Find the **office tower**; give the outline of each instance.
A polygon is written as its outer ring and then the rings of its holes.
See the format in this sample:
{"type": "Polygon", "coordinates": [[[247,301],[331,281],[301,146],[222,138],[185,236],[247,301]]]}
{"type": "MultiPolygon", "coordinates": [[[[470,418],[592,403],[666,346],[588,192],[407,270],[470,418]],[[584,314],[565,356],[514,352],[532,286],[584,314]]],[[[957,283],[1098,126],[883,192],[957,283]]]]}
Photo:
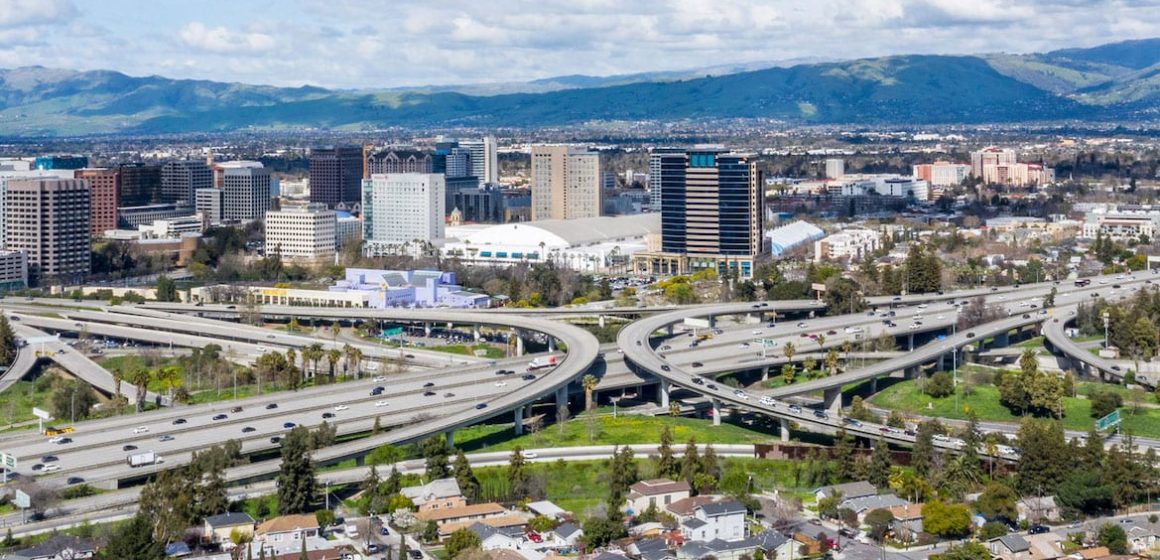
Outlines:
{"type": "Polygon", "coordinates": [[[217,225],[223,222],[223,190],[212,188],[198,189],[195,193],[195,211],[202,215],[205,225],[217,225]]]}
{"type": "Polygon", "coordinates": [[[34,166],[36,170],[75,170],[85,168],[88,164],[88,160],[87,156],[77,155],[49,155],[36,157],[34,161],[34,166]]]}
{"type": "Polygon", "coordinates": [[[271,180],[269,170],[262,167],[250,167],[228,167],[223,170],[223,180],[222,213],[224,221],[246,222],[261,219],[270,208],[271,204],[270,190],[271,180]]]}
{"type": "Polygon", "coordinates": [[[38,178],[10,180],[7,187],[5,224],[7,248],[27,252],[29,264],[38,270],[42,278],[71,282],[81,281],[90,271],[90,195],[88,183],[82,179],[38,178]]]}
{"type": "Polygon", "coordinates": [[[459,147],[467,150],[471,156],[471,174],[478,176],[483,184],[498,183],[498,164],[497,147],[495,138],[490,136],[477,140],[459,140],[459,147]]]}
{"type": "Polygon", "coordinates": [[[312,149],[309,162],[310,193],[310,202],[326,204],[331,207],[344,203],[358,202],[360,195],[360,185],[363,173],[363,161],[362,148],[355,146],[330,146],[312,149]]]}
{"type": "Polygon", "coordinates": [[[194,202],[197,189],[213,188],[213,173],[209,166],[203,161],[177,161],[167,163],[161,167],[161,202],[171,203],[180,201],[194,202]]]}
{"type": "Polygon", "coordinates": [[[161,201],[161,166],[141,163],[125,163],[118,166],[120,177],[120,190],[118,194],[118,207],[133,207],[147,205],[161,201]]]}
{"type": "Polygon", "coordinates": [[[650,199],[650,212],[661,212],[662,204],[662,194],[664,187],[662,180],[673,181],[683,181],[686,158],[685,150],[677,148],[655,148],[650,155],[648,180],[650,199]]]}
{"type": "Polygon", "coordinates": [[[277,255],[285,262],[295,262],[314,265],[333,263],[336,247],[336,211],[328,210],[324,204],[312,203],[307,205],[275,211],[268,211],[265,215],[265,238],[267,255],[277,255]]]}
{"type": "Polygon", "coordinates": [[[600,166],[599,154],[582,149],[563,145],[540,145],[532,148],[531,176],[532,190],[532,220],[589,218],[601,216],[600,166]]]}
{"type": "Polygon", "coordinates": [[[368,177],[377,174],[409,173],[432,173],[432,154],[416,150],[385,150],[368,156],[367,163],[367,171],[368,177]]]}
{"type": "Polygon", "coordinates": [[[443,207],[448,216],[455,207],[454,200],[457,193],[465,191],[473,191],[479,189],[481,186],[477,177],[473,176],[445,176],[444,185],[445,201],[443,207]]]}
{"type": "Polygon", "coordinates": [[[95,169],[80,169],[75,172],[75,178],[87,180],[90,190],[90,229],[93,236],[103,235],[105,231],[117,229],[117,202],[120,185],[120,173],[118,168],[95,169]]]}
{"type": "Polygon", "coordinates": [[[636,271],[654,274],[684,274],[707,268],[713,269],[723,276],[729,274],[739,278],[751,278],[755,259],[764,251],[763,228],[763,198],[755,163],[749,155],[729,153],[719,148],[698,148],[684,153],[684,166],[676,166],[673,154],[661,155],[660,167],[650,171],[650,178],[658,182],[662,191],[660,252],[650,251],[633,255],[636,271]]]}
{"type": "Polygon", "coordinates": [[[825,177],[831,179],[839,179],[845,176],[845,164],[844,159],[836,158],[825,159],[825,177]]]}
{"type": "Polygon", "coordinates": [[[444,237],[445,177],[441,174],[404,173],[372,175],[370,180],[363,181],[363,192],[362,205],[366,250],[369,255],[398,253],[404,244],[434,240],[444,237]]]}
{"type": "Polygon", "coordinates": [[[472,156],[471,152],[464,148],[456,147],[451,149],[445,156],[444,174],[448,177],[478,176],[474,172],[472,156]]]}
{"type": "Polygon", "coordinates": [[[461,190],[454,193],[452,208],[460,210],[463,222],[486,223],[502,223],[504,219],[504,200],[503,193],[498,186],[493,185],[467,190],[461,190]]]}

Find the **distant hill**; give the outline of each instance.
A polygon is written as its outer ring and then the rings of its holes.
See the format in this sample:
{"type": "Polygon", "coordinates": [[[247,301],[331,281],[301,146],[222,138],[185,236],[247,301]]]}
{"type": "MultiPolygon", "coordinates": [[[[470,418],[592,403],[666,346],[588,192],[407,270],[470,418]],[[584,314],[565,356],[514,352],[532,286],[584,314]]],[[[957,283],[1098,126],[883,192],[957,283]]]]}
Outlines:
{"type": "Polygon", "coordinates": [[[1160,38],[1026,55],[943,56],[916,55],[775,67],[735,72],[694,71],[605,77],[563,76],[517,86],[536,92],[473,94],[447,90],[336,91],[313,87],[285,88],[158,77],[132,77],[112,71],[81,72],[37,67],[0,70],[0,136],[42,136],[105,133],[150,133],[294,128],[355,129],[386,126],[518,126],[559,125],[595,121],[724,118],[768,118],[800,123],[904,124],[1022,122],[1064,119],[1099,121],[1154,118],[1160,108],[1160,38]]]}

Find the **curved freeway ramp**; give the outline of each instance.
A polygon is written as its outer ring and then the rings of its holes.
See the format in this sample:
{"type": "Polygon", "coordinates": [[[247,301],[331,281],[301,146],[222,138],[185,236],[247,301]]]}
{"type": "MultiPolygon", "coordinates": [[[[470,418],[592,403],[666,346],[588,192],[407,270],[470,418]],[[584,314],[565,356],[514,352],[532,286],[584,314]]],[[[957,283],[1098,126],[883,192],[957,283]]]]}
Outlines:
{"type": "MultiPolygon", "coordinates": [[[[1124,369],[1114,361],[1096,355],[1079,345],[1066,334],[1066,326],[1074,320],[1074,314],[1045,323],[1044,332],[1046,341],[1050,344],[1052,349],[1067,356],[1074,364],[1078,362],[1084,366],[1075,369],[1088,369],[1087,373],[1091,374],[1093,370],[1101,377],[1122,380],[1125,373],[1124,369]]],[[[1137,382],[1156,387],[1156,377],[1144,374],[1136,373],[1137,382]]]]}

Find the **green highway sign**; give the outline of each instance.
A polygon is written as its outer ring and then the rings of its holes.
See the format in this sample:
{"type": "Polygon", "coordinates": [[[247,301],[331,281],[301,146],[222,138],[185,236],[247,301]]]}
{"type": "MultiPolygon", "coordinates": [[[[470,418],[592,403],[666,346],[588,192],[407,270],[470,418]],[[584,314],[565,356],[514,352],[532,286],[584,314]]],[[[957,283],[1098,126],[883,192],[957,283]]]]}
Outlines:
{"type": "Polygon", "coordinates": [[[1106,430],[1121,423],[1121,417],[1120,412],[1118,409],[1097,420],[1095,426],[1098,431],[1106,430]]]}

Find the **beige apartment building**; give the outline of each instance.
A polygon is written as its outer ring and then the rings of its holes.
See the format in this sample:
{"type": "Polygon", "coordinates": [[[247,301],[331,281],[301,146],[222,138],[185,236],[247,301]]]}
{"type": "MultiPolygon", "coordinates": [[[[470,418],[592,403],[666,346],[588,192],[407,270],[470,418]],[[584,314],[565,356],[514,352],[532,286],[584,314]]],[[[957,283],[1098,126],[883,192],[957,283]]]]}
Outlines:
{"type": "Polygon", "coordinates": [[[5,223],[7,249],[26,252],[30,267],[36,268],[43,279],[79,280],[90,272],[91,257],[90,252],[90,186],[84,179],[35,178],[11,180],[7,184],[5,223]]]}
{"type": "Polygon", "coordinates": [[[562,145],[540,145],[532,147],[532,164],[531,168],[532,198],[531,219],[535,221],[551,219],[565,220],[600,217],[601,211],[600,162],[599,155],[584,148],[562,145]]]}

